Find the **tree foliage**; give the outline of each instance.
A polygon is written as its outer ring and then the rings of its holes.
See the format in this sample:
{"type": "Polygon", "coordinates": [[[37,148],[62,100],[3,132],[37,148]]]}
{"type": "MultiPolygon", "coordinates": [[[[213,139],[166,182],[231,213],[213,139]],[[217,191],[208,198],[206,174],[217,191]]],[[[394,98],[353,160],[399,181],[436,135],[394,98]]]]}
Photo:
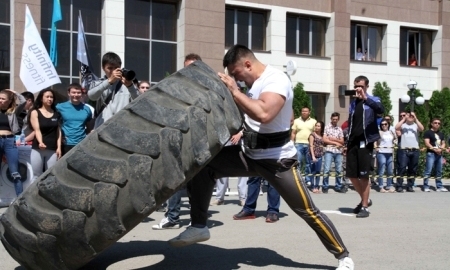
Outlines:
{"type": "Polygon", "coordinates": [[[393,120],[394,120],[393,116],[391,115],[392,105],[390,96],[391,90],[391,89],[385,81],[381,83],[379,82],[375,82],[373,92],[372,90],[373,95],[379,97],[384,108],[384,115],[390,115],[393,120]]]}
{"type": "Polygon", "coordinates": [[[440,129],[446,136],[450,135],[450,109],[449,111],[450,103],[450,89],[446,87],[439,91],[437,90],[433,92],[432,96],[428,102],[429,108],[429,112],[428,112],[430,122],[433,118],[437,118],[441,119],[441,125],[440,129]]]}
{"type": "Polygon", "coordinates": [[[303,83],[299,82],[300,83],[297,83],[293,90],[294,94],[293,106],[294,114],[295,118],[296,118],[300,117],[301,113],[301,108],[306,107],[310,108],[311,112],[311,117],[314,117],[314,111],[312,107],[310,96],[304,91],[304,87],[303,83]]]}

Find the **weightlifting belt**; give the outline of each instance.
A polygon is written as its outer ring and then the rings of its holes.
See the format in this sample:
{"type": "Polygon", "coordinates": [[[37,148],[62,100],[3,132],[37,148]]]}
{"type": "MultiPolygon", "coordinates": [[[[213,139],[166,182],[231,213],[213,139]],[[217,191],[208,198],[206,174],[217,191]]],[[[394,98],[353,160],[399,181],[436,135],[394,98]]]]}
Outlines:
{"type": "Polygon", "coordinates": [[[252,131],[244,130],[243,133],[244,145],[252,149],[264,149],[271,148],[280,147],[286,144],[290,139],[290,130],[286,131],[274,133],[260,133],[252,131]]]}

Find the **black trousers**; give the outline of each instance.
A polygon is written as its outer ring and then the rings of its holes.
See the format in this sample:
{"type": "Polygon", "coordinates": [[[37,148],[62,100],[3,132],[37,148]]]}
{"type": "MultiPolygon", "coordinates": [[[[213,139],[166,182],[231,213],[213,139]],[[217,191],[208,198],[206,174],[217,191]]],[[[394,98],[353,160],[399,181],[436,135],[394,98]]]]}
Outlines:
{"type": "Polygon", "coordinates": [[[277,160],[272,159],[254,160],[242,153],[241,145],[224,147],[219,154],[188,183],[187,188],[190,195],[191,213],[192,224],[206,225],[209,205],[214,186],[215,180],[222,177],[257,176],[261,176],[267,180],[279,193],[293,211],[303,219],[316,233],[320,240],[330,253],[339,259],[346,257],[349,253],[332,222],[314,204],[312,200],[305,184],[297,170],[298,162],[296,157],[277,160]]]}

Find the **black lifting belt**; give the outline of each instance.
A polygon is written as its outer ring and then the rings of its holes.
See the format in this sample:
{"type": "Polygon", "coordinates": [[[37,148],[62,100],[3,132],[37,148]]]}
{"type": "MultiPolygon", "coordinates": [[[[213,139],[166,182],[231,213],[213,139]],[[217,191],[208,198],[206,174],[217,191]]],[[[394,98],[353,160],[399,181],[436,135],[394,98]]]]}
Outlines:
{"type": "Polygon", "coordinates": [[[290,139],[290,130],[286,131],[274,133],[259,133],[252,131],[248,131],[244,130],[243,133],[244,145],[252,149],[264,149],[271,148],[280,147],[286,144],[290,139]]]}

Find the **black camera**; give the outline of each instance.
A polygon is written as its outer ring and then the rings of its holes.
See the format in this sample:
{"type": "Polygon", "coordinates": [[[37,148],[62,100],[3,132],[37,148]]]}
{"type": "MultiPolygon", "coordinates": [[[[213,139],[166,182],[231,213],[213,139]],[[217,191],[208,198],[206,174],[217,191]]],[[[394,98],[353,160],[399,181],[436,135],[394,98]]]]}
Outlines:
{"type": "Polygon", "coordinates": [[[355,96],[356,94],[356,90],[345,90],[345,96],[355,96]]]}
{"type": "Polygon", "coordinates": [[[122,71],[122,75],[126,80],[131,81],[135,79],[136,75],[136,74],[133,70],[129,70],[125,68],[122,68],[121,73],[122,71]]]}

